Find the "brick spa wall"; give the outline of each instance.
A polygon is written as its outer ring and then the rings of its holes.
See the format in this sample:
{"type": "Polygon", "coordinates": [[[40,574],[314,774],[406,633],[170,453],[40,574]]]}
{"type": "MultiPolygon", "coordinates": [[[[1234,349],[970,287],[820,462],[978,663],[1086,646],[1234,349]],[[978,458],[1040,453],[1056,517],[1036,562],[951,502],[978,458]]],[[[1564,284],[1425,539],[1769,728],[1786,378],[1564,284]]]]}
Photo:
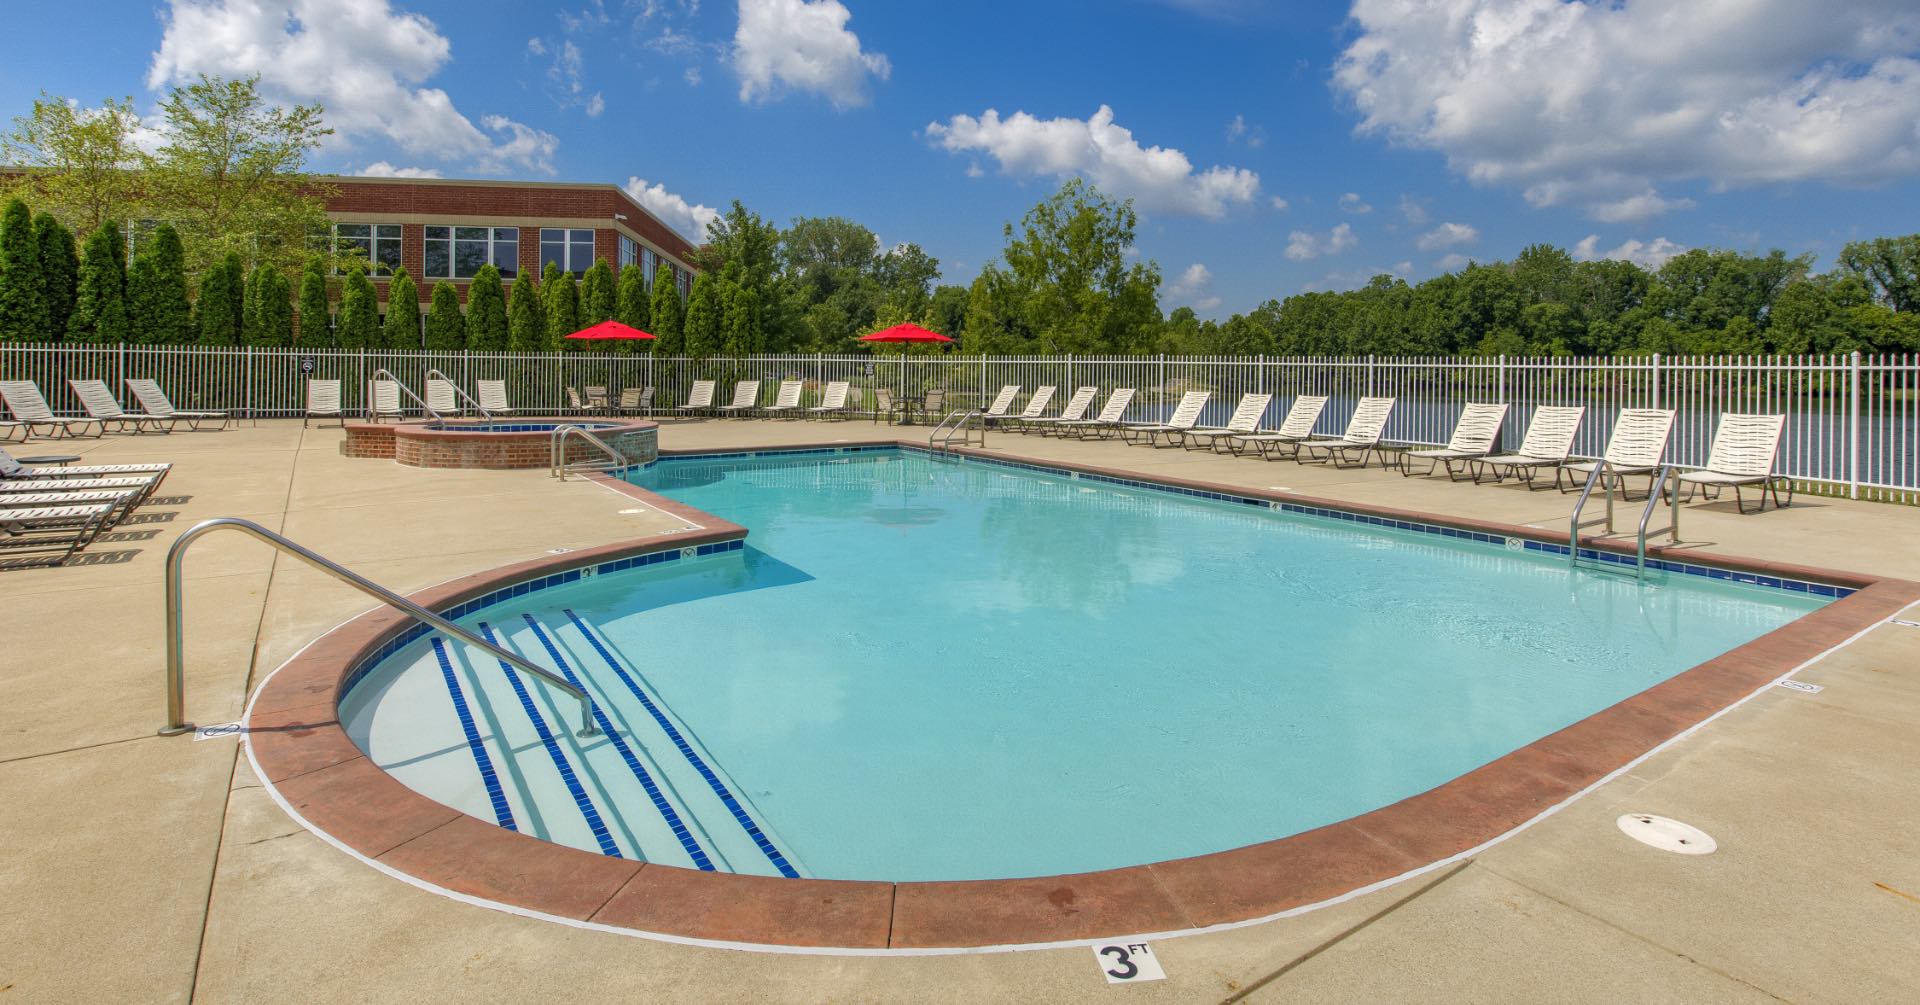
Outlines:
{"type": "MultiPolygon", "coordinates": [[[[343,456],[389,458],[403,465],[426,468],[507,469],[546,468],[551,462],[550,432],[543,430],[503,433],[460,428],[456,423],[437,430],[421,424],[349,424],[341,449],[343,456]]],[[[593,431],[631,465],[649,463],[658,456],[656,424],[650,422],[639,422],[593,431]]],[[[576,439],[567,445],[567,461],[594,461],[604,456],[588,442],[576,439]]],[[[573,421],[566,419],[528,419],[519,421],[535,423],[573,421]]]]}

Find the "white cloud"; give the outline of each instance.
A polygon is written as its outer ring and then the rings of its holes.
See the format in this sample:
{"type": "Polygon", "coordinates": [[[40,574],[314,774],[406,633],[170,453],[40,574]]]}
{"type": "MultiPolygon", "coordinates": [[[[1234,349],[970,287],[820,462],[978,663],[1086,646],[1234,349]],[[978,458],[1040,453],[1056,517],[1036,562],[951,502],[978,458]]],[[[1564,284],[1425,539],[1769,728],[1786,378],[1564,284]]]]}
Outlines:
{"type": "Polygon", "coordinates": [[[1562,0],[1355,0],[1350,16],[1360,31],[1334,67],[1334,85],[1360,113],[1359,131],[1445,154],[1454,170],[1479,183],[1520,187],[1535,206],[1577,201],[1599,219],[1647,216],[1686,204],[1659,196],[1656,184],[1700,180],[1719,187],[1819,180],[1847,184],[1873,183],[1920,173],[1920,61],[1915,58],[1920,10],[1911,0],[1859,0],[1842,5],[1776,0],[1566,2],[1562,0]]]}
{"type": "Polygon", "coordinates": [[[1430,214],[1424,204],[1409,195],[1403,194],[1400,198],[1399,207],[1406,221],[1413,226],[1421,226],[1430,221],[1430,214]]]}
{"type": "Polygon", "coordinates": [[[719,215],[718,211],[708,206],[691,203],[682,196],[668,192],[661,183],[648,184],[645,179],[631,175],[624,188],[627,194],[663,222],[697,244],[706,240],[708,228],[719,215]]]}
{"type": "Polygon", "coordinates": [[[438,170],[419,167],[399,167],[383,160],[371,163],[353,174],[363,177],[408,178],[438,178],[442,175],[438,170]]]}
{"type": "Polygon", "coordinates": [[[1250,203],[1259,190],[1259,175],[1249,170],[1216,165],[1198,173],[1180,149],[1140,146],[1129,129],[1115,125],[1112,109],[1104,104],[1088,119],[1059,118],[1043,120],[1021,111],[1004,118],[992,108],[979,117],[961,114],[926,126],[926,135],[948,152],[983,151],[997,159],[1004,174],[1061,177],[1084,175],[1110,194],[1134,198],[1144,209],[1219,219],[1230,205],[1250,203]]]}
{"type": "Polygon", "coordinates": [[[1364,201],[1358,193],[1348,192],[1340,196],[1338,202],[1339,208],[1344,211],[1355,214],[1365,214],[1372,212],[1372,206],[1364,201]]]}
{"type": "Polygon", "coordinates": [[[1696,203],[1690,199],[1667,199],[1660,197],[1650,186],[1644,192],[1609,202],[1596,203],[1589,208],[1589,215],[1596,220],[1612,223],[1644,221],[1674,210],[1692,208],[1696,203]]]}
{"type": "Polygon", "coordinates": [[[451,61],[451,44],[425,16],[394,11],[387,0],[171,0],[160,47],[154,54],[146,82],[151,89],[192,81],[201,73],[232,78],[259,74],[263,91],[273,100],[321,103],[338,142],[347,145],[370,135],[383,138],[412,154],[500,167],[511,164],[551,173],[552,143],[533,146],[534,160],[521,160],[518,131],[505,143],[495,141],[458,110],[444,89],[420,86],[451,61]]]}
{"type": "Polygon", "coordinates": [[[1283,212],[1288,210],[1290,203],[1285,199],[1278,196],[1271,197],[1270,204],[1274,210],[1283,212]]]}
{"type": "Polygon", "coordinates": [[[543,41],[537,37],[529,37],[527,44],[528,52],[534,55],[542,55],[546,54],[547,50],[543,41]]]}
{"type": "Polygon", "coordinates": [[[597,117],[605,110],[605,102],[601,93],[595,92],[588,101],[585,108],[585,113],[590,117],[597,117]]]}
{"type": "Polygon", "coordinates": [[[497,115],[490,115],[482,118],[482,126],[497,134],[505,134],[505,139],[493,143],[474,162],[478,170],[488,173],[504,172],[514,165],[523,166],[549,175],[557,173],[552,159],[558,148],[558,138],[552,134],[497,115]]]}
{"type": "Polygon", "coordinates": [[[1471,261],[1467,256],[1456,253],[1449,253],[1433,263],[1435,268],[1443,272],[1449,272],[1458,270],[1466,266],[1471,261]]]}
{"type": "Polygon", "coordinates": [[[1477,229],[1470,225],[1451,222],[1444,222],[1432,230],[1420,236],[1415,243],[1420,251],[1433,251],[1475,242],[1480,237],[1477,229]]]}
{"type": "Polygon", "coordinates": [[[1289,241],[1284,253],[1289,260],[1306,261],[1325,255],[1336,255],[1356,247],[1359,241],[1350,224],[1343,223],[1334,227],[1323,237],[1308,231],[1294,231],[1289,234],[1289,241]]]}
{"type": "Polygon", "coordinates": [[[1168,285],[1167,292],[1171,298],[1186,298],[1203,291],[1210,285],[1212,278],[1210,270],[1203,263],[1193,263],[1168,285]]]}
{"type": "Polygon", "coordinates": [[[1691,249],[1663,237],[1658,237],[1648,243],[1631,238],[1610,251],[1601,251],[1598,247],[1599,238],[1597,234],[1591,234],[1577,242],[1572,251],[1573,258],[1583,261],[1610,259],[1629,261],[1648,269],[1658,269],[1668,260],[1691,249]]]}
{"type": "Polygon", "coordinates": [[[888,79],[892,67],[884,54],[863,52],[858,36],[846,28],[851,12],[838,0],[739,0],[739,17],[732,54],[732,64],[741,81],[739,96],[743,102],[774,99],[782,86],[823,95],[838,109],[866,105],[868,78],[888,79]]]}
{"type": "Polygon", "coordinates": [[[702,72],[698,66],[689,66],[682,72],[683,80],[690,86],[699,86],[703,80],[702,72]]]}
{"type": "Polygon", "coordinates": [[[978,178],[984,176],[985,172],[979,165],[977,161],[970,161],[965,173],[968,178],[978,178]]]}
{"type": "Polygon", "coordinates": [[[1226,138],[1229,143],[1244,142],[1247,147],[1257,149],[1263,146],[1266,138],[1266,133],[1263,127],[1256,125],[1249,125],[1243,115],[1236,114],[1226,127],[1226,138]]]}

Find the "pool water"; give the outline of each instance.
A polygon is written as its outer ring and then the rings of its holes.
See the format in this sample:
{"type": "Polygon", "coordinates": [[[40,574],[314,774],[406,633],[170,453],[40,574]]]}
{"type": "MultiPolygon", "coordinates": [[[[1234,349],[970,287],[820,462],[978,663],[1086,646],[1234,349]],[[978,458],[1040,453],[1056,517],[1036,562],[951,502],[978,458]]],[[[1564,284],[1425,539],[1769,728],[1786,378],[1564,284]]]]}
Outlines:
{"type": "Polygon", "coordinates": [[[882,450],[851,454],[670,459],[628,476],[637,484],[750,528],[745,549],[600,576],[513,599],[469,617],[521,653],[584,679],[616,737],[572,737],[573,703],[451,642],[417,643],[381,665],[342,702],[348,731],[376,762],[417,790],[479,817],[581,848],[681,865],[766,874],[897,881],[1021,877],[1117,867],[1231,849],[1344,819],[1439,785],[1819,607],[1824,598],[1675,574],[1643,583],[1615,572],[1568,568],[1565,558],[991,464],[882,450]]]}

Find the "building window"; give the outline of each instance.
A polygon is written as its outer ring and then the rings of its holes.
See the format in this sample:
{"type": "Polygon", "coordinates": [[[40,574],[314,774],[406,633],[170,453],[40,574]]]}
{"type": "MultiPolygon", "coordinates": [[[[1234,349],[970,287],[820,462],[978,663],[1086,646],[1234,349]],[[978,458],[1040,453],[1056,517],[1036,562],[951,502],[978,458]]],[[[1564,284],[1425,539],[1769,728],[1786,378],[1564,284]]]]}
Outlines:
{"type": "Polygon", "coordinates": [[[690,271],[675,267],[674,272],[675,279],[682,301],[685,302],[690,296],[690,291],[693,277],[690,271]]]}
{"type": "Polygon", "coordinates": [[[639,253],[639,243],[624,235],[620,235],[618,243],[618,268],[622,270],[637,264],[639,253]]]}
{"type": "Polygon", "coordinates": [[[424,230],[424,275],[429,278],[471,279],[484,265],[493,264],[505,280],[517,276],[519,231],[515,227],[426,226],[424,230]]]}
{"type": "Polygon", "coordinates": [[[640,252],[640,260],[643,276],[650,288],[654,278],[659,262],[658,257],[651,248],[642,248],[640,252]]]}
{"type": "Polygon", "coordinates": [[[540,233],[541,267],[543,273],[549,263],[556,264],[561,270],[582,276],[593,264],[594,254],[594,231],[590,229],[542,229],[540,233]]]}
{"type": "Polygon", "coordinates": [[[401,226],[397,224],[337,224],[334,228],[335,247],[340,253],[361,255],[371,266],[373,275],[383,276],[390,275],[401,265],[401,226]]]}

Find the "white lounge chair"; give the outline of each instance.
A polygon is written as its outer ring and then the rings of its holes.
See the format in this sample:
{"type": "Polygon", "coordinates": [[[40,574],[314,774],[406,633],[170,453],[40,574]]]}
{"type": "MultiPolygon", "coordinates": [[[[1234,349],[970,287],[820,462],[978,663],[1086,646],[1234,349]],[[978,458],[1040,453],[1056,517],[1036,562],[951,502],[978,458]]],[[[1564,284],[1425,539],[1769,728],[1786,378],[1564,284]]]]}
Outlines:
{"type": "Polygon", "coordinates": [[[106,519],[106,526],[111,527],[130,514],[143,498],[139,489],[131,487],[100,489],[74,490],[50,487],[44,492],[0,492],[0,520],[11,510],[59,506],[107,504],[112,507],[106,519]]]}
{"type": "Polygon", "coordinates": [[[431,412],[443,416],[460,416],[464,411],[454,385],[449,381],[436,378],[430,378],[426,380],[425,393],[426,405],[431,412]]]}
{"type": "MultiPolygon", "coordinates": [[[[168,473],[172,465],[168,463],[135,463],[57,467],[26,467],[4,450],[0,450],[0,491],[24,485],[30,486],[46,482],[69,482],[108,478],[138,479],[151,483],[149,494],[168,473]]],[[[87,486],[104,488],[114,486],[87,486]]]]}
{"type": "Polygon", "coordinates": [[[1225,438],[1236,455],[1244,456],[1247,447],[1252,446],[1264,459],[1272,459],[1279,450],[1290,448],[1289,457],[1297,456],[1298,445],[1313,438],[1313,430],[1329,398],[1324,395],[1302,395],[1295,398],[1282,424],[1274,431],[1228,434],[1225,438]]]}
{"type": "Polygon", "coordinates": [[[31,478],[0,479],[0,505],[9,505],[11,500],[51,493],[110,492],[116,495],[131,494],[130,506],[137,506],[152,497],[164,474],[154,473],[145,475],[71,479],[31,478]]]}
{"type": "Polygon", "coordinates": [[[1046,434],[1058,430],[1064,425],[1084,420],[1098,392],[1097,386],[1083,386],[1075,389],[1061,412],[1055,416],[1044,416],[1021,420],[1019,429],[1023,432],[1033,430],[1046,434]]]}
{"type": "Polygon", "coordinates": [[[1584,417],[1585,406],[1539,406],[1533,415],[1518,452],[1482,458],[1472,463],[1475,484],[1491,471],[1495,484],[1503,481],[1509,473],[1517,475],[1530,490],[1536,487],[1535,478],[1539,468],[1558,468],[1565,464],[1571,452],[1573,442],[1584,417]]]}
{"type": "Polygon", "coordinates": [[[1273,394],[1248,393],[1243,395],[1226,425],[1222,427],[1196,427],[1181,434],[1181,443],[1189,449],[1204,448],[1213,451],[1227,436],[1252,434],[1258,431],[1259,424],[1272,400],[1273,394]]]}
{"type": "Polygon", "coordinates": [[[1773,470],[1786,420],[1785,415],[1723,413],[1711,444],[1708,459],[1704,469],[1680,473],[1679,481],[1688,484],[1688,500],[1698,490],[1704,489],[1709,499],[1717,499],[1721,490],[1729,486],[1735,490],[1737,511],[1744,514],[1762,512],[1770,495],[1776,508],[1791,506],[1794,487],[1791,478],[1775,474],[1773,470]],[[1750,485],[1760,486],[1759,505],[1750,511],[1745,508],[1741,488],[1750,485]],[[1781,503],[1778,487],[1783,482],[1787,488],[1787,501],[1781,503]]]}
{"type": "Polygon", "coordinates": [[[769,416],[783,417],[800,413],[800,403],[805,384],[803,380],[783,380],[778,387],[775,402],[764,409],[764,413],[769,416]]]}
{"type": "Polygon", "coordinates": [[[150,415],[175,418],[186,421],[190,429],[197,430],[203,422],[218,422],[218,428],[225,429],[230,417],[226,411],[206,410],[181,410],[174,407],[165,393],[156,382],[150,379],[127,378],[124,382],[140,403],[143,410],[150,415]]]}
{"type": "Polygon", "coordinates": [[[1623,498],[1631,498],[1626,489],[1625,480],[1628,475],[1645,475],[1649,477],[1649,494],[1656,489],[1655,481],[1670,438],[1675,411],[1663,409],[1623,409],[1618,416],[1603,456],[1600,460],[1564,465],[1556,473],[1556,486],[1564,492],[1580,486],[1582,476],[1590,476],[1598,466],[1604,469],[1600,477],[1602,491],[1610,491],[1613,485],[1619,485],[1623,498]],[[1564,476],[1567,484],[1561,485],[1564,476]]]}
{"type": "Polygon", "coordinates": [[[758,401],[760,393],[761,380],[744,380],[736,382],[731,403],[715,409],[716,414],[736,415],[747,416],[758,408],[758,401]]]}
{"type": "Polygon", "coordinates": [[[99,420],[106,431],[115,431],[113,425],[118,424],[118,431],[125,431],[130,428],[136,433],[146,432],[149,428],[157,432],[170,432],[177,419],[153,416],[138,412],[131,413],[124,411],[102,379],[69,379],[68,383],[91,418],[99,420]]]}
{"type": "Polygon", "coordinates": [[[30,438],[31,434],[28,427],[25,423],[15,420],[0,420],[0,440],[10,440],[15,432],[20,433],[22,443],[30,438]]]}
{"type": "Polygon", "coordinates": [[[46,552],[58,554],[47,564],[62,565],[76,552],[97,538],[116,511],[116,504],[109,502],[100,502],[0,510],[0,555],[46,552]]]}
{"type": "Polygon", "coordinates": [[[1470,464],[1490,454],[1510,406],[1504,403],[1467,403],[1447,445],[1442,448],[1408,450],[1401,459],[1401,471],[1404,476],[1414,475],[1411,462],[1418,459],[1429,459],[1429,468],[1419,474],[1430,475],[1443,464],[1451,482],[1463,474],[1471,476],[1470,464]]]}
{"type": "Polygon", "coordinates": [[[998,418],[1000,423],[1017,430],[1025,421],[1042,417],[1057,389],[1055,385],[1038,386],[1020,413],[1006,415],[998,418]]]}
{"type": "Polygon", "coordinates": [[[504,380],[475,380],[476,396],[481,408],[490,415],[512,415],[516,410],[509,405],[504,380]]]}
{"type": "Polygon", "coordinates": [[[834,416],[845,417],[848,413],[848,395],[851,384],[847,381],[832,381],[826,385],[820,403],[804,410],[807,417],[822,416],[834,416]]]}
{"type": "Polygon", "coordinates": [[[713,411],[716,382],[712,380],[695,380],[690,388],[687,400],[682,405],[674,407],[674,411],[690,415],[713,411]]]}
{"type": "Polygon", "coordinates": [[[17,420],[27,428],[30,438],[38,428],[53,429],[56,436],[104,435],[105,423],[95,418],[79,418],[55,416],[36,384],[31,381],[11,381],[0,381],[0,397],[17,420]],[[91,434],[86,433],[87,426],[94,428],[91,434]]]}
{"type": "Polygon", "coordinates": [[[1021,385],[1003,385],[983,412],[981,417],[983,426],[989,426],[996,422],[1011,418],[1009,412],[1022,387],[1021,385]]]}
{"type": "Polygon", "coordinates": [[[399,385],[397,381],[387,380],[374,380],[369,382],[368,406],[368,417],[370,421],[378,423],[382,418],[391,418],[397,421],[405,418],[401,407],[399,385]]]}
{"type": "Polygon", "coordinates": [[[1117,431],[1123,423],[1124,417],[1136,392],[1135,388],[1115,388],[1108,397],[1101,410],[1094,418],[1059,424],[1055,427],[1060,437],[1071,435],[1084,439],[1090,436],[1103,438],[1117,431]]]}
{"type": "Polygon", "coordinates": [[[1339,438],[1317,438],[1305,440],[1299,444],[1295,454],[1296,461],[1301,461],[1300,452],[1306,452],[1306,460],[1319,460],[1321,454],[1336,467],[1350,466],[1347,462],[1358,455],[1357,467],[1366,467],[1369,454],[1377,453],[1386,422],[1396,402],[1395,398],[1369,397],[1360,399],[1344,433],[1339,438]]]}
{"type": "Polygon", "coordinates": [[[344,413],[342,408],[341,381],[337,379],[308,379],[307,384],[307,403],[303,423],[303,429],[313,419],[334,418],[344,427],[344,413]]]}
{"type": "Polygon", "coordinates": [[[1158,439],[1164,437],[1168,446],[1176,445],[1180,436],[1195,426],[1201,413],[1210,397],[1210,391],[1188,391],[1183,396],[1173,413],[1164,423],[1127,423],[1117,428],[1122,440],[1130,444],[1143,442],[1150,446],[1159,446],[1158,439]]]}

